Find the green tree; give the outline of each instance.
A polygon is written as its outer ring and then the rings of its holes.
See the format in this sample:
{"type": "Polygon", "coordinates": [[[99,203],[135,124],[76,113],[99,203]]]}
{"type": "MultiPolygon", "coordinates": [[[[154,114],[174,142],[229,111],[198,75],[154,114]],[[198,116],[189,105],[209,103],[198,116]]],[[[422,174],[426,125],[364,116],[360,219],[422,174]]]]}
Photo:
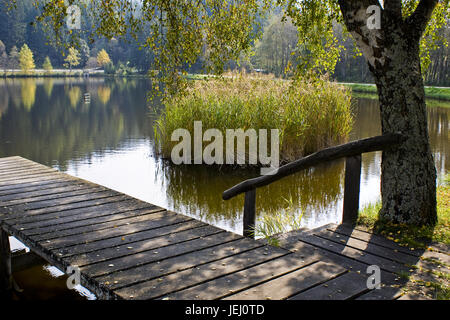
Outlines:
{"type": "Polygon", "coordinates": [[[98,53],[97,58],[97,62],[100,67],[104,67],[108,64],[111,63],[111,60],[106,50],[103,49],[98,53]]]}
{"type": "Polygon", "coordinates": [[[298,41],[297,30],[290,20],[286,21],[282,21],[282,15],[276,15],[270,20],[269,25],[265,28],[261,40],[256,42],[256,55],[254,56],[254,60],[259,69],[264,69],[265,71],[273,73],[277,76],[282,75],[286,70],[289,64],[294,63],[294,58],[293,53],[298,41]]]}
{"type": "MultiPolygon", "coordinates": [[[[406,139],[398,146],[387,150],[383,153],[381,182],[382,204],[380,215],[395,222],[402,222],[418,224],[433,224],[437,221],[436,204],[436,172],[428,138],[424,86],[422,73],[429,64],[429,51],[436,39],[436,30],[447,21],[449,12],[449,0],[384,0],[382,6],[378,0],[308,0],[300,1],[276,0],[277,4],[285,8],[286,14],[297,28],[299,40],[297,47],[302,53],[297,62],[297,77],[334,71],[341,47],[333,33],[333,21],[342,22],[364,56],[376,83],[380,102],[382,133],[402,132],[406,139]]],[[[96,19],[92,33],[100,34],[110,39],[128,34],[135,35],[147,27],[148,35],[145,43],[155,54],[152,68],[158,71],[160,80],[167,83],[168,94],[174,94],[186,87],[186,82],[180,75],[206,51],[205,67],[208,72],[222,73],[225,65],[230,59],[236,60],[242,52],[250,50],[254,37],[260,33],[255,25],[259,16],[272,4],[270,0],[225,1],[215,0],[204,0],[201,6],[192,1],[145,1],[139,4],[126,0],[115,0],[90,7],[89,13],[96,19]]],[[[66,7],[58,0],[48,0],[42,9],[40,20],[48,19],[57,39],[62,39],[66,7]]]]}
{"type": "Polygon", "coordinates": [[[53,70],[53,66],[52,65],[49,57],[47,56],[45,59],[45,60],[43,64],[43,68],[45,71],[49,71],[53,70]]]}
{"type": "Polygon", "coordinates": [[[80,58],[80,64],[81,66],[85,66],[90,56],[90,49],[87,43],[84,39],[81,39],[79,44],[80,58]]]}
{"type": "Polygon", "coordinates": [[[70,47],[69,50],[67,57],[63,60],[66,62],[66,66],[69,66],[70,71],[71,71],[73,66],[76,66],[80,64],[80,55],[78,50],[73,47],[70,47]]]}
{"type": "Polygon", "coordinates": [[[33,55],[32,51],[31,51],[27,45],[28,44],[24,44],[21,49],[19,53],[19,61],[21,70],[27,72],[34,69],[35,67],[33,55]]]}
{"type": "Polygon", "coordinates": [[[16,46],[13,46],[10,51],[10,53],[8,59],[8,68],[13,69],[17,69],[20,67],[19,58],[19,54],[18,50],[16,46]]]}

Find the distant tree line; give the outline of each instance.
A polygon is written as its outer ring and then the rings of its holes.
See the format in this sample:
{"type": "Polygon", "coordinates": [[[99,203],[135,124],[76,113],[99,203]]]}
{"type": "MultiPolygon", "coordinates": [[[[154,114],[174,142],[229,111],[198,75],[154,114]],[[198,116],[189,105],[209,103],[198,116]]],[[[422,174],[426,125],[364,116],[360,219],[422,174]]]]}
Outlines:
{"type": "MultiPolygon", "coordinates": [[[[105,72],[123,75],[139,72],[143,73],[147,72],[152,63],[154,57],[150,49],[138,43],[127,35],[120,39],[107,40],[99,37],[93,39],[81,38],[77,47],[68,50],[53,45],[51,40],[52,36],[39,24],[30,23],[38,15],[38,11],[32,4],[32,0],[17,1],[17,9],[8,12],[6,1],[0,1],[0,69],[20,69],[20,52],[25,44],[32,53],[32,58],[36,68],[42,68],[46,70],[64,67],[93,68],[99,66],[105,67],[105,72]]],[[[239,61],[229,61],[226,67],[230,69],[242,69],[267,73],[271,73],[278,77],[288,77],[297,65],[299,57],[303,57],[309,48],[302,47],[298,48],[297,27],[288,19],[284,19],[280,8],[274,8],[273,13],[267,17],[263,17],[258,21],[263,27],[263,33],[260,40],[254,43],[254,54],[250,56],[241,55],[239,61]]],[[[341,25],[335,24],[334,33],[340,45],[344,47],[332,78],[344,82],[374,82],[363,57],[357,53],[352,39],[344,33],[341,25]]],[[[450,86],[449,74],[450,66],[450,49],[443,42],[430,56],[431,61],[428,69],[425,73],[425,82],[429,85],[450,86]]],[[[200,73],[204,71],[202,67],[205,57],[201,57],[188,70],[193,73],[200,73]]],[[[81,14],[81,28],[90,28],[93,22],[88,20],[89,14],[81,14]]],[[[440,31],[441,35],[450,42],[450,25],[440,31]]],[[[140,43],[145,43],[146,33],[144,29],[137,37],[140,43]]]]}
{"type": "MultiPolygon", "coordinates": [[[[272,73],[277,76],[289,76],[298,61],[298,57],[302,55],[301,50],[307,50],[307,48],[295,51],[297,44],[297,29],[290,20],[282,21],[282,14],[278,13],[273,15],[266,20],[263,34],[260,40],[255,43],[255,54],[250,58],[251,64],[244,65],[246,69],[255,69],[262,72],[268,73],[272,73]]],[[[340,45],[346,49],[341,52],[339,61],[336,66],[333,76],[336,80],[343,82],[352,82],[373,83],[373,79],[367,65],[364,61],[364,57],[358,53],[352,39],[347,35],[343,31],[342,25],[335,24],[334,29],[334,33],[340,45]]],[[[445,42],[441,42],[435,50],[431,52],[430,59],[430,65],[424,76],[426,84],[431,85],[435,85],[450,86],[450,49],[445,42]]],[[[450,22],[446,27],[440,30],[440,35],[450,43],[450,22]]]]}
{"type": "MultiPolygon", "coordinates": [[[[8,10],[8,2],[1,0],[0,5],[0,69],[20,69],[19,58],[19,52],[25,44],[33,54],[33,58],[36,68],[43,68],[44,62],[48,69],[51,63],[52,68],[76,67],[81,68],[91,68],[111,63],[109,70],[116,71],[115,66],[122,62],[123,66],[131,65],[140,71],[145,72],[150,64],[151,54],[148,49],[142,48],[134,41],[126,38],[119,40],[114,39],[108,40],[102,38],[90,39],[86,36],[81,38],[77,46],[70,51],[53,43],[51,32],[39,23],[32,23],[38,14],[38,9],[33,6],[33,0],[23,0],[17,1],[15,10],[8,10]],[[108,56],[108,62],[104,63],[105,52],[108,56]],[[97,61],[100,54],[101,60],[97,61]]],[[[92,22],[87,20],[89,15],[81,14],[81,28],[89,29],[92,22]]],[[[145,39],[143,33],[140,38],[145,39]]]]}

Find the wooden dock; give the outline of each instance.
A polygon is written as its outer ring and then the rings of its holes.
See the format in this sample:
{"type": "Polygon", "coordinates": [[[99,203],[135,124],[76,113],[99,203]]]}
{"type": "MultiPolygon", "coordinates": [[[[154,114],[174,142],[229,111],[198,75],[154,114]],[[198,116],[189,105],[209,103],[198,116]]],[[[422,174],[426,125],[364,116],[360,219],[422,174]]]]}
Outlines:
{"type": "MultiPolygon", "coordinates": [[[[418,265],[426,268],[428,262],[423,257],[450,264],[449,257],[445,250],[425,251],[402,247],[382,237],[342,225],[330,225],[314,230],[300,230],[283,235],[280,240],[281,247],[276,247],[232,233],[93,183],[60,172],[29,160],[17,157],[0,158],[0,220],[3,240],[6,234],[12,235],[28,246],[30,250],[61,270],[66,271],[69,266],[77,266],[81,272],[81,284],[97,295],[98,299],[275,299],[388,299],[409,298],[400,290],[404,280],[398,275],[415,271],[410,266],[418,265]],[[382,289],[370,289],[367,285],[368,276],[367,267],[375,264],[381,268],[382,289]]],[[[7,254],[2,252],[2,270],[7,264],[7,254]]]]}

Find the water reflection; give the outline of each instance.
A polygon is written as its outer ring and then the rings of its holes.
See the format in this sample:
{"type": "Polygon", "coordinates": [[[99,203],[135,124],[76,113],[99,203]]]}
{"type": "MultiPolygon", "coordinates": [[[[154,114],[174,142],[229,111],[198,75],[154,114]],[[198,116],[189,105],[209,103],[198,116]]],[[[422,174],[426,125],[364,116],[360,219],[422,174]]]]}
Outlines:
{"type": "MultiPolygon", "coordinates": [[[[251,170],[198,166],[176,166],[158,158],[154,153],[153,121],[161,107],[156,101],[151,107],[146,100],[150,84],[147,80],[125,79],[44,79],[0,79],[0,157],[19,155],[109,187],[163,207],[192,216],[221,227],[240,233],[243,204],[243,195],[227,202],[221,199],[222,192],[240,181],[257,176],[259,170],[251,170]],[[83,97],[88,93],[91,98],[88,104],[83,97]]],[[[299,213],[304,211],[303,226],[312,227],[331,222],[339,222],[341,218],[344,171],[344,162],[340,160],[301,172],[257,191],[257,212],[276,212],[286,207],[285,199],[291,198],[299,213]]],[[[430,138],[439,176],[448,172],[449,141],[448,136],[448,119],[450,108],[433,107],[428,109],[430,138]]],[[[378,102],[372,98],[354,98],[355,124],[349,140],[354,140],[380,134],[378,102]]],[[[363,156],[361,183],[361,205],[378,200],[380,192],[380,153],[370,153],[363,156]]]]}

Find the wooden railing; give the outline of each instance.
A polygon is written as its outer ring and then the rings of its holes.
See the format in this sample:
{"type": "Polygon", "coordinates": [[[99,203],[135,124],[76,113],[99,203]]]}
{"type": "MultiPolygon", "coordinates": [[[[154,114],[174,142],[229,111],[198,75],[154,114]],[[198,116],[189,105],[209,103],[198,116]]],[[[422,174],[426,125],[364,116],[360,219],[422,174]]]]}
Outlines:
{"type": "Polygon", "coordinates": [[[361,166],[361,154],[376,151],[380,151],[399,143],[405,139],[400,133],[392,133],[384,135],[355,141],[341,145],[324,149],[305,157],[282,166],[274,171],[270,174],[251,179],[244,181],[225,191],[222,196],[224,200],[228,200],[244,192],[245,194],[243,226],[243,235],[252,239],[255,222],[256,189],[268,185],[285,177],[318,164],[346,157],[345,174],[343,216],[343,223],[355,224],[358,216],[361,166]]]}

